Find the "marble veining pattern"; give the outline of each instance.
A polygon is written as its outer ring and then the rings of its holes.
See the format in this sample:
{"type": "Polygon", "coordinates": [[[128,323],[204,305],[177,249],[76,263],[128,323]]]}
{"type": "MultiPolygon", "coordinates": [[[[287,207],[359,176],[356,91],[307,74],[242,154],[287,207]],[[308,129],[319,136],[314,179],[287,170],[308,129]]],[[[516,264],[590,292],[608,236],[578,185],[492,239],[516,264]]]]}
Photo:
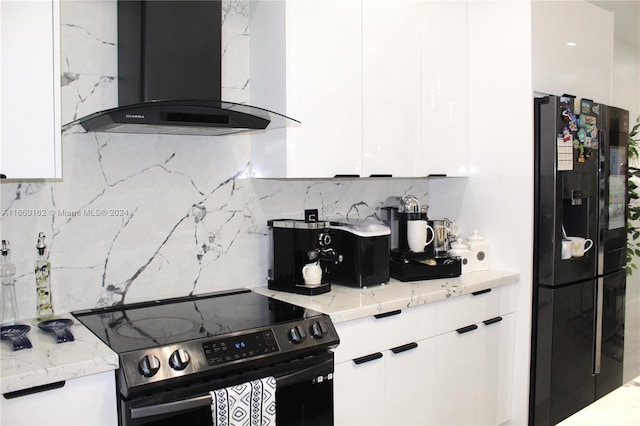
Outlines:
{"type": "MultiPolygon", "coordinates": [[[[57,343],[54,335],[40,330],[37,325],[38,321],[34,319],[26,321],[32,328],[27,335],[32,344],[33,348],[13,351],[9,342],[3,340],[0,346],[1,379],[0,384],[2,393],[10,392],[56,382],[114,370],[120,366],[117,355],[87,329],[76,321],[69,329],[76,339],[71,342],[57,343]]],[[[72,318],[69,314],[63,318],[72,318]]]]}
{"type": "MultiPolygon", "coordinates": [[[[33,263],[36,256],[35,244],[38,232],[45,232],[52,269],[52,289],[54,308],[60,313],[126,302],[135,302],[238,288],[266,285],[268,241],[266,221],[275,218],[302,218],[304,209],[318,208],[322,219],[375,217],[387,196],[411,193],[427,204],[429,181],[425,179],[403,180],[257,180],[248,178],[251,165],[250,137],[241,135],[219,137],[88,133],[77,125],[65,129],[62,141],[63,180],[13,181],[0,183],[0,237],[11,241],[13,261],[17,266],[16,289],[20,316],[27,319],[35,316],[33,263]]],[[[66,123],[87,114],[117,106],[117,46],[115,0],[100,1],[66,1],[61,3],[62,96],[62,122],[66,123]]],[[[223,1],[223,96],[229,101],[246,102],[250,88],[248,64],[248,18],[246,1],[223,1]]]]}
{"type": "Polygon", "coordinates": [[[505,271],[479,271],[461,275],[460,277],[410,282],[403,282],[393,279],[387,284],[367,287],[362,289],[338,285],[332,285],[331,291],[322,295],[307,296],[271,290],[265,287],[257,287],[252,291],[287,302],[318,311],[329,315],[334,323],[338,323],[362,318],[374,315],[435,302],[489,288],[493,288],[519,282],[519,274],[505,271]]]}

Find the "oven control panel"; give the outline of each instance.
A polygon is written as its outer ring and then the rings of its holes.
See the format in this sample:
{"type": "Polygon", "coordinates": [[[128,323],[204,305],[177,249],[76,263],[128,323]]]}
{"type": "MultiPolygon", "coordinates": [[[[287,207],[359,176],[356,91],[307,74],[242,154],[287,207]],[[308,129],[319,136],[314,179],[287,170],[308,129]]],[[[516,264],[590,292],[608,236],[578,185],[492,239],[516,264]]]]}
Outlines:
{"type": "Polygon", "coordinates": [[[227,372],[236,372],[275,362],[284,361],[315,352],[329,349],[339,344],[339,338],[329,318],[322,316],[316,316],[294,321],[287,321],[262,328],[256,328],[246,331],[191,340],[163,346],[147,348],[120,354],[120,368],[118,372],[120,392],[126,397],[132,392],[141,392],[150,386],[159,386],[167,380],[178,380],[186,384],[190,375],[213,374],[227,372]]]}
{"type": "Polygon", "coordinates": [[[263,331],[206,342],[202,344],[208,365],[211,366],[275,352],[280,351],[272,329],[263,331]]]}

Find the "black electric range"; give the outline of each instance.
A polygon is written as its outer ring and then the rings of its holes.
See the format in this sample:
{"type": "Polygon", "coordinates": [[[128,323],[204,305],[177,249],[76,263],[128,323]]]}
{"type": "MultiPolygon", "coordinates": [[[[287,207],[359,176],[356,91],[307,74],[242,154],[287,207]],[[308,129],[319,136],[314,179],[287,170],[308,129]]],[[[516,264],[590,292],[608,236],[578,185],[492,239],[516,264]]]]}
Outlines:
{"type": "Polygon", "coordinates": [[[187,386],[205,377],[236,374],[266,366],[311,356],[328,351],[340,342],[331,320],[327,315],[277,300],[244,289],[231,291],[73,312],[76,318],[120,356],[120,368],[117,374],[119,394],[123,397],[181,386],[187,386]]]}

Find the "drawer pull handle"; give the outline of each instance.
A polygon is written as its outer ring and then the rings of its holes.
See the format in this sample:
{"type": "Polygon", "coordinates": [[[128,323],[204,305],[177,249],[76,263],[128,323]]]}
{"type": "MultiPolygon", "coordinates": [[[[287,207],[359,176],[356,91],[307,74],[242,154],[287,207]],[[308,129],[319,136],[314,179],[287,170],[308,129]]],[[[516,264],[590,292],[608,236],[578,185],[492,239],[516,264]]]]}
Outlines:
{"type": "Polygon", "coordinates": [[[41,385],[21,390],[4,393],[3,396],[6,399],[10,399],[42,392],[61,388],[65,386],[66,381],[60,381],[52,383],[49,384],[41,385]]]}
{"type": "Polygon", "coordinates": [[[418,344],[415,342],[411,342],[413,343],[410,343],[393,348],[391,350],[394,354],[398,354],[407,351],[414,349],[418,347],[418,344]]]}
{"type": "Polygon", "coordinates": [[[499,316],[497,317],[486,320],[485,320],[482,322],[486,325],[489,325],[494,324],[503,320],[503,318],[499,316]]]}
{"type": "Polygon", "coordinates": [[[387,313],[377,314],[373,316],[377,319],[379,319],[400,314],[401,314],[402,311],[400,310],[393,310],[395,311],[385,312],[387,313]]]}
{"type": "Polygon", "coordinates": [[[372,354],[361,357],[352,360],[356,365],[358,365],[378,359],[382,358],[383,354],[381,352],[377,352],[372,354]]]}
{"type": "Polygon", "coordinates": [[[457,329],[456,328],[457,333],[462,334],[472,331],[477,329],[479,327],[475,324],[471,325],[457,329]]]}
{"type": "Polygon", "coordinates": [[[470,293],[474,296],[475,296],[491,292],[492,290],[493,289],[490,288],[486,289],[470,293]]]}

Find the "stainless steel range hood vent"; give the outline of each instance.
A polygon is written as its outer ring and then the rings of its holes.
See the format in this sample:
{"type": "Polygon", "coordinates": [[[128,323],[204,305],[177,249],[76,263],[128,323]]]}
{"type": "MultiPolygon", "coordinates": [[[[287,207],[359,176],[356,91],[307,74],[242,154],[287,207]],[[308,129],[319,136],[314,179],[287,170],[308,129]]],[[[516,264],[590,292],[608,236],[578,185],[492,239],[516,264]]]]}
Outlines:
{"type": "Polygon", "coordinates": [[[208,0],[192,1],[140,1],[118,0],[118,87],[119,107],[95,113],[69,123],[63,127],[80,124],[88,131],[103,132],[218,136],[240,132],[268,130],[298,125],[298,121],[265,109],[242,104],[221,101],[221,2],[208,0]]]}

